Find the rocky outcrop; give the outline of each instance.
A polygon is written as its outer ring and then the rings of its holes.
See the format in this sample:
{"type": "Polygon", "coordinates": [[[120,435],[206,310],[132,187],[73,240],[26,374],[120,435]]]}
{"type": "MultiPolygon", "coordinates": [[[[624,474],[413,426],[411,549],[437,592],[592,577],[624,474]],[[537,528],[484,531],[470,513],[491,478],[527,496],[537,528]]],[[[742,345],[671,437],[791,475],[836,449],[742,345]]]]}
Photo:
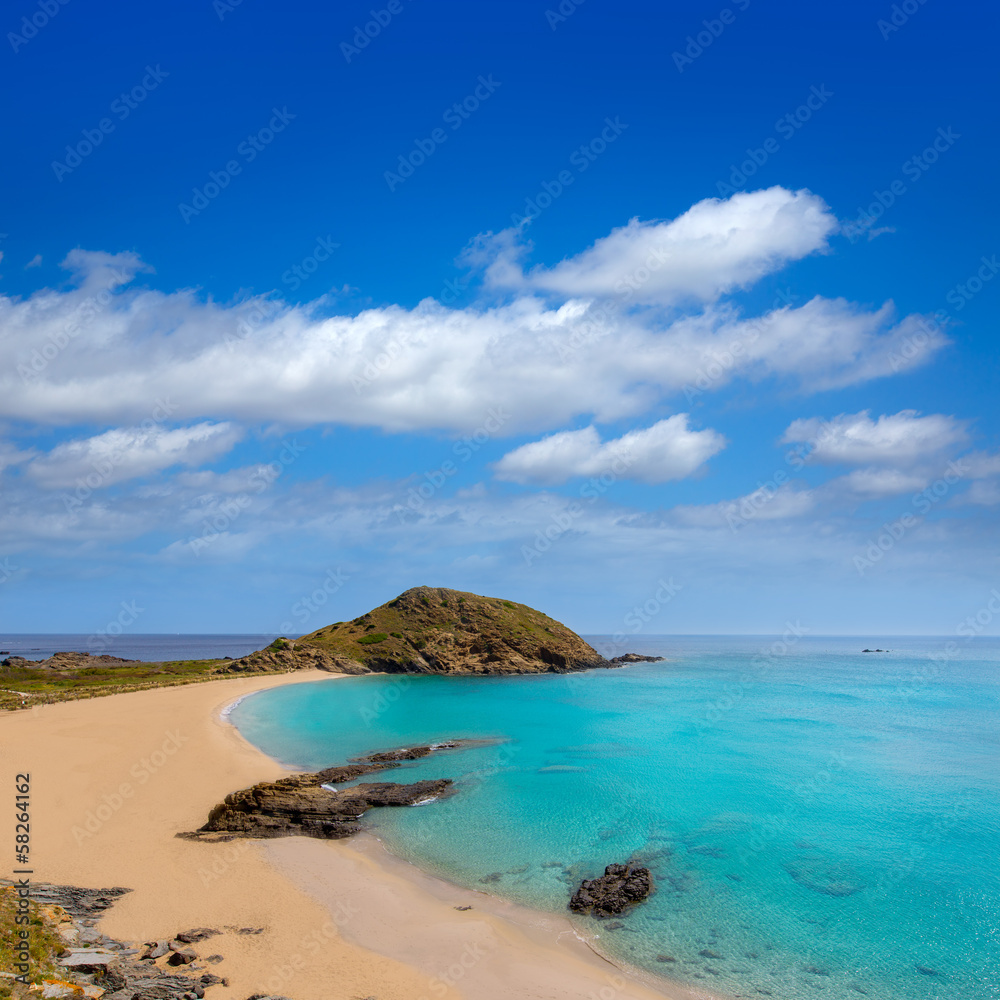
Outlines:
{"type": "Polygon", "coordinates": [[[0,662],[1,667],[42,668],[58,671],[72,671],[85,668],[104,667],[112,667],[138,663],[142,661],[117,657],[103,654],[95,655],[85,652],[66,651],[55,653],[45,659],[33,660],[17,655],[9,656],[0,662]]]}
{"type": "Polygon", "coordinates": [[[629,907],[643,900],[652,892],[653,886],[651,872],[647,867],[636,867],[624,864],[609,864],[602,877],[583,881],[569,903],[569,909],[579,913],[592,913],[595,917],[602,918],[621,913],[629,907]]]}
{"type": "Polygon", "coordinates": [[[524,604],[441,588],[415,587],[351,622],[338,622],[295,640],[279,639],[268,648],[230,663],[223,671],[234,672],[314,667],[350,673],[381,672],[394,673],[463,674],[560,673],[609,666],[608,661],[567,627],[524,604]]]}
{"type": "MultiPolygon", "coordinates": [[[[132,891],[128,888],[118,887],[102,889],[88,889],[71,886],[42,883],[32,883],[31,899],[42,906],[59,907],[72,917],[80,919],[91,919],[99,917],[103,911],[112,906],[118,898],[132,891]]],[[[12,884],[1,879],[0,884],[12,884]]]]}
{"type": "Polygon", "coordinates": [[[198,831],[181,836],[198,839],[228,837],[272,838],[287,836],[308,836],[320,839],[339,839],[351,836],[361,829],[357,821],[372,807],[409,806],[432,801],[450,793],[452,782],[448,779],[435,779],[403,784],[388,782],[361,783],[346,789],[336,787],[375,772],[399,767],[402,761],[418,759],[434,752],[461,748],[473,741],[448,740],[437,744],[373,754],[349,764],[328,768],[315,773],[294,775],[272,782],[263,782],[231,794],[211,811],[207,821],[198,831]]]}
{"type": "MultiPolygon", "coordinates": [[[[125,888],[91,889],[42,883],[31,883],[32,919],[47,926],[63,944],[61,953],[52,955],[53,962],[61,968],[58,978],[46,978],[41,986],[31,986],[32,994],[53,1000],[201,1000],[210,986],[220,984],[228,987],[228,980],[212,973],[186,974],[156,964],[156,959],[168,956],[165,963],[188,966],[199,956],[186,945],[220,932],[204,928],[178,933],[171,941],[149,942],[137,960],[138,949],[101,933],[96,927],[97,919],[122,895],[131,891],[125,888]]],[[[9,880],[0,879],[0,886],[14,885],[9,880]]]]}
{"type": "Polygon", "coordinates": [[[609,662],[612,664],[626,664],[644,662],[660,662],[666,658],[659,656],[632,653],[629,653],[613,658],[609,662]]]}

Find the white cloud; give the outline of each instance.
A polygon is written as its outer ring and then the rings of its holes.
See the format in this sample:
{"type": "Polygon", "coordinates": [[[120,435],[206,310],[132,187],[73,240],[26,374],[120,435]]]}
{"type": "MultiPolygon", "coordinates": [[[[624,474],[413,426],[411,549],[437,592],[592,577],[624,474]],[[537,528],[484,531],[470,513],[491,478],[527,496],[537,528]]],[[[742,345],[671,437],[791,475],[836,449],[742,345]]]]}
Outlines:
{"type": "MultiPolygon", "coordinates": [[[[698,386],[709,392],[736,378],[777,378],[805,391],[855,384],[921,364],[947,341],[941,332],[921,333],[919,316],[897,320],[890,303],[873,312],[842,300],[815,298],[799,307],[786,306],[750,320],[721,302],[684,317],[658,308],[635,312],[577,299],[550,305],[525,289],[503,304],[450,309],[428,298],[413,309],[390,306],[330,317],[327,299],[299,307],[261,298],[231,306],[203,300],[189,289],[168,293],[127,287],[144,265],[135,255],[73,251],[65,260],[79,287],[56,291],[45,288],[24,300],[0,296],[0,416],[52,425],[79,423],[114,425],[142,421],[160,399],[169,400],[176,420],[279,422],[295,427],[330,422],[403,431],[467,432],[480,426],[491,408],[507,411],[503,434],[556,430],[584,417],[600,423],[639,417],[666,396],[698,386]]],[[[713,295],[822,242],[828,217],[814,195],[773,190],[699,205],[667,227],[678,247],[689,248],[707,277],[691,287],[713,295]],[[724,239],[724,223],[733,227],[732,253],[694,252],[694,243],[724,239]],[[797,244],[796,219],[808,234],[797,244]],[[758,245],[753,242],[754,225],[762,229],[758,245]]],[[[602,261],[617,252],[626,264],[652,231],[636,223],[632,237],[613,236],[599,246],[602,261]]],[[[580,273],[605,274],[591,248],[580,273]]]]}
{"type": "Polygon", "coordinates": [[[695,431],[688,428],[688,414],[679,414],[660,421],[649,428],[631,431],[619,438],[602,443],[596,429],[592,426],[580,430],[561,432],[522,446],[507,454],[495,465],[495,473],[498,479],[524,483],[557,484],[576,477],[612,474],[618,479],[628,479],[651,483],[683,478],[691,474],[725,446],[725,437],[712,430],[695,431]]]}
{"type": "Polygon", "coordinates": [[[6,468],[21,464],[33,457],[34,452],[30,450],[26,451],[22,451],[9,442],[0,440],[0,475],[6,468]]]}
{"type": "Polygon", "coordinates": [[[715,528],[724,523],[732,530],[739,530],[754,521],[781,521],[799,517],[813,510],[816,505],[815,491],[797,488],[788,482],[779,483],[772,481],[760,486],[754,491],[738,498],[717,503],[700,505],[678,505],[668,515],[679,524],[696,527],[715,528]]]}
{"type": "Polygon", "coordinates": [[[727,199],[706,198],[672,221],[644,222],[635,219],[595,242],[589,249],[550,268],[538,267],[523,275],[517,259],[524,253],[509,229],[495,238],[495,258],[487,269],[488,280],[497,286],[537,288],[569,296],[620,296],[638,302],[669,304],[694,300],[706,302],[734,289],[743,288],[792,261],[827,248],[827,240],[839,225],[821,198],[805,190],[793,192],[777,186],[766,190],[736,194],[727,199]]]}
{"type": "Polygon", "coordinates": [[[833,481],[828,485],[831,490],[839,487],[843,487],[861,499],[880,499],[903,494],[919,492],[927,485],[928,476],[918,473],[913,473],[893,468],[867,468],[853,471],[847,475],[833,481]]]}
{"type": "Polygon", "coordinates": [[[995,480],[974,482],[961,498],[965,503],[982,506],[994,506],[1000,503],[1000,484],[995,480]]]}
{"type": "Polygon", "coordinates": [[[975,452],[964,456],[960,461],[964,475],[975,480],[1000,475],[1000,453],[975,452]]]}
{"type": "Polygon", "coordinates": [[[817,418],[795,420],[787,429],[782,439],[786,443],[804,442],[813,445],[809,460],[825,464],[868,464],[898,466],[909,466],[937,455],[949,447],[966,443],[968,436],[964,423],[950,416],[939,414],[920,416],[916,410],[904,410],[892,415],[883,415],[872,421],[869,410],[854,414],[842,414],[828,421],[817,418]]]}
{"type": "Polygon", "coordinates": [[[27,465],[26,474],[41,487],[52,489],[72,487],[82,480],[92,488],[101,488],[133,478],[150,475],[179,464],[193,466],[214,460],[229,451],[243,433],[229,423],[215,424],[205,422],[194,426],[169,430],[161,426],[114,429],[90,438],[64,442],[45,455],[36,458],[27,465]]]}

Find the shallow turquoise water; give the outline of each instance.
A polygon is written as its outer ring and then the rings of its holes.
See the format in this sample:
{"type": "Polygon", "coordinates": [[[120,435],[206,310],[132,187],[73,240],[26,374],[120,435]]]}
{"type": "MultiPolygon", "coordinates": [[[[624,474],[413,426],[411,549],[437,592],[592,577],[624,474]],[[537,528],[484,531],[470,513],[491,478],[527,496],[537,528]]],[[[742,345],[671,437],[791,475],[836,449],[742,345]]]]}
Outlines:
{"type": "Polygon", "coordinates": [[[859,654],[867,640],[805,638],[784,643],[759,637],[636,637],[631,649],[670,656],[670,662],[566,676],[487,678],[370,677],[283,687],[249,697],[231,715],[246,737],[279,760],[313,770],[365,752],[451,737],[495,737],[502,742],[433,758],[394,772],[393,781],[445,776],[457,779],[458,795],[420,808],[374,811],[366,819],[396,853],[459,882],[545,909],[562,911],[580,878],[597,875],[607,863],[636,857],[652,868],[658,891],[613,929],[586,917],[579,923],[607,952],[657,973],[726,995],[904,1000],[981,1000],[1000,997],[1000,640],[957,641],[895,638],[890,654],[859,654]]]}

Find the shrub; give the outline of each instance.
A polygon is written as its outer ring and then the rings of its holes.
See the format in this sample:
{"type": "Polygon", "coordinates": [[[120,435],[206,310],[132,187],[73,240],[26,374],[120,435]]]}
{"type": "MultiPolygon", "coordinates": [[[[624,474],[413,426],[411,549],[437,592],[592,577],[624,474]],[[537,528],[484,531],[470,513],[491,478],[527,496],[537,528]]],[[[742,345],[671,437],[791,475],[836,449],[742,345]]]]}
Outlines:
{"type": "Polygon", "coordinates": [[[358,639],[358,643],[367,645],[382,642],[389,637],[386,633],[373,632],[358,639]]]}
{"type": "Polygon", "coordinates": [[[394,632],[390,633],[390,635],[396,638],[400,639],[404,638],[402,634],[398,632],[394,632]]]}

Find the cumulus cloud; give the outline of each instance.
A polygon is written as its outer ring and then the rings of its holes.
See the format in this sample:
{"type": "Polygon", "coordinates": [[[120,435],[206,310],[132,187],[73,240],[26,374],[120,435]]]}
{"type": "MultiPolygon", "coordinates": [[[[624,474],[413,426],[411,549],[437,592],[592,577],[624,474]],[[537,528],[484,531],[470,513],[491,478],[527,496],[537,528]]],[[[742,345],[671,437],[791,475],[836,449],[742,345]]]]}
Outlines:
{"type": "Polygon", "coordinates": [[[492,285],[536,288],[569,296],[623,296],[636,302],[670,304],[695,300],[708,303],[722,294],[746,286],[792,261],[827,248],[827,239],[838,227],[837,221],[821,198],[805,190],[794,192],[774,186],[766,190],[736,194],[728,199],[706,198],[674,220],[654,222],[631,221],[595,242],[589,249],[550,268],[537,267],[525,275],[518,264],[523,251],[509,229],[495,238],[495,256],[485,272],[492,285]]]}
{"type": "Polygon", "coordinates": [[[830,491],[844,489],[861,499],[881,499],[920,491],[927,485],[928,477],[920,473],[910,472],[895,468],[866,468],[853,471],[829,484],[830,491]]]}
{"type": "Polygon", "coordinates": [[[557,484],[572,478],[598,475],[613,472],[616,477],[654,483],[683,478],[690,475],[726,445],[725,438],[713,430],[694,431],[688,427],[688,414],[679,414],[660,421],[649,428],[631,431],[618,438],[602,443],[596,429],[592,426],[579,430],[558,433],[520,447],[506,454],[494,467],[498,479],[522,483],[557,484]]]}
{"type": "Polygon", "coordinates": [[[216,459],[229,451],[241,436],[241,430],[228,423],[216,424],[206,422],[190,427],[167,429],[161,426],[114,429],[93,437],[64,442],[45,455],[35,458],[25,467],[27,476],[41,487],[53,489],[70,487],[82,480],[88,484],[97,483],[95,488],[108,486],[130,479],[153,474],[177,465],[196,466],[216,459]]]}
{"type": "Polygon", "coordinates": [[[942,414],[922,416],[915,410],[904,410],[892,415],[882,415],[873,421],[869,410],[854,414],[842,414],[828,421],[817,418],[795,420],[787,429],[782,439],[786,443],[802,442],[811,444],[810,460],[825,464],[909,466],[937,455],[949,448],[966,443],[968,435],[964,422],[942,414]]]}
{"type": "Polygon", "coordinates": [[[0,415],[54,425],[78,422],[117,424],[145,419],[156,399],[170,400],[177,420],[279,421],[297,426],[332,422],[397,431],[442,430],[465,433],[479,426],[491,408],[502,407],[511,414],[504,433],[554,430],[584,415],[602,423],[641,415],[664,396],[701,384],[717,358],[719,372],[704,383],[710,392],[737,378],[781,378],[806,389],[846,385],[893,373],[892,355],[918,320],[912,317],[897,322],[889,305],[872,313],[842,300],[814,299],[799,308],[786,306],[749,321],[723,306],[663,324],[649,317],[607,313],[575,300],[555,309],[528,295],[501,306],[449,309],[429,299],[411,310],[394,306],[366,310],[355,316],[320,317],[317,307],[291,307],[263,299],[233,306],[201,301],[191,292],[109,289],[124,269],[99,258],[100,280],[66,292],[42,291],[24,302],[0,296],[0,415]]]}

